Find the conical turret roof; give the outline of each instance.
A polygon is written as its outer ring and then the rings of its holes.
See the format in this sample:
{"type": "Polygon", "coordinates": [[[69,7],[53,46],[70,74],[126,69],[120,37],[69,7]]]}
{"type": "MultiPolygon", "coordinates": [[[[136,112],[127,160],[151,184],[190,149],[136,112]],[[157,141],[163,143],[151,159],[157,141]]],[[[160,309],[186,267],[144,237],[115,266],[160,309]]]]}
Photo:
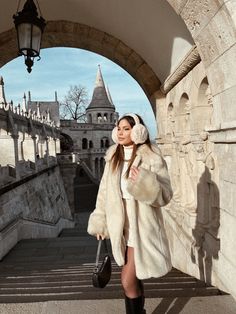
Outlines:
{"type": "Polygon", "coordinates": [[[112,106],[115,107],[110,93],[108,86],[107,87],[106,89],[108,98],[112,106]]]}
{"type": "Polygon", "coordinates": [[[107,94],[104,82],[102,75],[100,66],[98,66],[98,69],[95,83],[95,87],[93,93],[92,99],[87,109],[100,108],[113,108],[114,110],[114,105],[110,102],[107,94]]]}

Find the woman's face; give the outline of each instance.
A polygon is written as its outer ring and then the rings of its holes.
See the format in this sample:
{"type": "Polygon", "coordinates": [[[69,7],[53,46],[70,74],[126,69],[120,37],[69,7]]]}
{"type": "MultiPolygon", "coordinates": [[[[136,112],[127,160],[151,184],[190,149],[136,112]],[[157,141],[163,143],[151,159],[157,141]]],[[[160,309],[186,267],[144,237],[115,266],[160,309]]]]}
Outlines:
{"type": "Polygon", "coordinates": [[[128,146],[133,144],[132,140],[131,139],[131,132],[132,128],[128,121],[126,119],[122,119],[119,123],[118,126],[118,130],[117,134],[118,138],[118,143],[121,145],[128,146]]]}

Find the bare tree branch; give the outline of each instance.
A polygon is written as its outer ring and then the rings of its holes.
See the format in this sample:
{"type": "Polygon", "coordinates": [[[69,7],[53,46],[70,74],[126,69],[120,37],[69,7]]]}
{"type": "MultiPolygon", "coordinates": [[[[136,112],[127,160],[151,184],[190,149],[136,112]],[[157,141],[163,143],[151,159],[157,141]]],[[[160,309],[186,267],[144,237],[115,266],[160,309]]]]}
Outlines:
{"type": "Polygon", "coordinates": [[[75,120],[78,122],[86,122],[86,109],[88,102],[88,94],[87,90],[84,86],[78,85],[73,85],[75,86],[70,86],[70,88],[62,103],[60,103],[60,117],[63,119],[70,119],[75,120]]]}

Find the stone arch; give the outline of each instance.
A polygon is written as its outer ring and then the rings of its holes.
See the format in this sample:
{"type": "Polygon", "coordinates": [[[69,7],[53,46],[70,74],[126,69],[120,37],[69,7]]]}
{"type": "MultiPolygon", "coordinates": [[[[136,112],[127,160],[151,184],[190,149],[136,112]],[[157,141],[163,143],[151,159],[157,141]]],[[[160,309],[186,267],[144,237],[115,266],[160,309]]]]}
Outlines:
{"type": "Polygon", "coordinates": [[[177,132],[181,134],[182,135],[189,132],[190,130],[190,106],[189,95],[188,97],[187,93],[183,93],[179,101],[177,117],[177,132]]]}
{"type": "Polygon", "coordinates": [[[104,158],[100,158],[100,162],[99,160],[100,165],[98,166],[100,166],[99,171],[100,169],[100,178],[102,174],[104,169],[104,158]]]}
{"type": "MultiPolygon", "coordinates": [[[[60,136],[60,146],[61,152],[69,151],[73,151],[73,142],[72,138],[68,135],[64,133],[61,133],[60,136]]],[[[41,154],[39,155],[42,155],[42,151],[41,154]]],[[[40,153],[40,150],[39,151],[40,153]]]]}
{"type": "Polygon", "coordinates": [[[109,140],[107,137],[105,140],[105,146],[107,149],[110,145],[109,140]]]}
{"type": "Polygon", "coordinates": [[[196,104],[192,109],[191,114],[191,130],[195,132],[203,130],[207,126],[209,126],[211,122],[212,112],[213,108],[212,107],[212,97],[210,89],[207,78],[205,77],[201,82],[198,91],[197,103],[196,104]]]}
{"type": "MultiPolygon", "coordinates": [[[[42,40],[42,48],[62,47],[60,46],[79,48],[94,52],[106,57],[126,70],[140,85],[154,107],[154,93],[159,90],[160,85],[160,81],[154,72],[141,56],[120,40],[109,34],[92,27],[83,24],[67,21],[62,21],[48,21],[42,40]]],[[[1,57],[0,55],[0,67],[17,57],[17,46],[15,29],[12,29],[0,34],[1,57]]]]}
{"type": "Polygon", "coordinates": [[[99,159],[97,156],[95,159],[95,177],[98,178],[99,174],[99,159]]]}
{"type": "Polygon", "coordinates": [[[92,115],[90,114],[88,114],[88,123],[92,123],[92,115]]]}
{"type": "Polygon", "coordinates": [[[101,113],[97,113],[96,122],[97,123],[101,123],[102,121],[102,114],[101,113]]]}
{"type": "Polygon", "coordinates": [[[172,102],[170,103],[169,104],[167,108],[167,119],[166,134],[173,135],[174,135],[175,131],[174,129],[175,121],[175,112],[174,107],[172,102]]]}
{"type": "Polygon", "coordinates": [[[91,139],[89,142],[89,148],[93,148],[93,141],[91,139]]]}
{"type": "Polygon", "coordinates": [[[108,119],[108,115],[109,114],[105,113],[103,115],[103,121],[105,122],[109,122],[108,119]]]}
{"type": "Polygon", "coordinates": [[[83,138],[82,141],[82,149],[87,149],[88,147],[88,142],[87,138],[83,138]]]}

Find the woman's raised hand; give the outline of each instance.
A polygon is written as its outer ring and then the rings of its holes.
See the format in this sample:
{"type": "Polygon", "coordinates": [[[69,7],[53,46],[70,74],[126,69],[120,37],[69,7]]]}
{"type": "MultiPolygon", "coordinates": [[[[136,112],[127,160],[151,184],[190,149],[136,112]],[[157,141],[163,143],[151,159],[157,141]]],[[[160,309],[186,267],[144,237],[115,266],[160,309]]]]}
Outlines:
{"type": "Polygon", "coordinates": [[[132,166],[130,170],[129,178],[134,182],[136,181],[140,170],[136,167],[134,166],[132,166]]]}
{"type": "Polygon", "coordinates": [[[100,240],[100,237],[103,241],[105,238],[105,236],[101,234],[97,234],[97,240],[100,240]]]}

